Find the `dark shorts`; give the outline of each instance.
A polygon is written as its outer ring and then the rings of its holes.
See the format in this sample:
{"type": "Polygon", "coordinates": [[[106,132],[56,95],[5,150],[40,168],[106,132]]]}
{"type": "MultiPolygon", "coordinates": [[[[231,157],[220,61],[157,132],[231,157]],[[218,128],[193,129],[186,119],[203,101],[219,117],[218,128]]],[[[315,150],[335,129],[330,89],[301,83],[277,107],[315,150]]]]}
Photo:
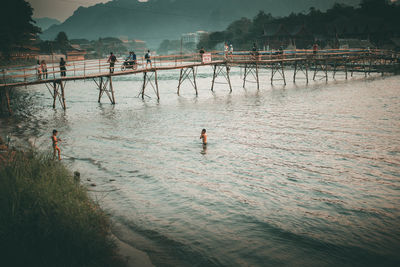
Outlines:
{"type": "Polygon", "coordinates": [[[147,63],[151,63],[151,59],[147,59],[147,63]]]}

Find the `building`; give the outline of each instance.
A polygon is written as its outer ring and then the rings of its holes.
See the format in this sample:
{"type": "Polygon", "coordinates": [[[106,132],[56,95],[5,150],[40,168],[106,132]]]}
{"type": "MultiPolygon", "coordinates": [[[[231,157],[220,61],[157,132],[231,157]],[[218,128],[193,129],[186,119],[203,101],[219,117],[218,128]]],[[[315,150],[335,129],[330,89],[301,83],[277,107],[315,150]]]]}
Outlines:
{"type": "Polygon", "coordinates": [[[367,49],[376,47],[371,43],[371,42],[367,40],[351,39],[338,39],[339,48],[342,49],[358,48],[363,49],[367,49]]]}
{"type": "Polygon", "coordinates": [[[73,51],[68,51],[66,54],[66,59],[69,61],[76,61],[83,60],[85,59],[85,55],[87,54],[85,50],[75,50],[73,51]]]}
{"type": "Polygon", "coordinates": [[[203,31],[195,31],[197,32],[190,33],[186,33],[181,35],[182,43],[184,44],[188,44],[193,43],[196,45],[199,43],[202,37],[203,36],[208,34],[207,32],[203,31]]]}
{"type": "Polygon", "coordinates": [[[298,49],[306,49],[310,47],[314,42],[314,38],[313,34],[310,33],[304,24],[300,25],[297,25],[292,28],[290,32],[292,46],[293,46],[298,49]]]}
{"type": "Polygon", "coordinates": [[[264,44],[264,46],[269,48],[270,49],[280,49],[281,47],[285,48],[291,44],[292,44],[292,36],[283,24],[269,24],[264,26],[264,32],[261,38],[264,44]]]}

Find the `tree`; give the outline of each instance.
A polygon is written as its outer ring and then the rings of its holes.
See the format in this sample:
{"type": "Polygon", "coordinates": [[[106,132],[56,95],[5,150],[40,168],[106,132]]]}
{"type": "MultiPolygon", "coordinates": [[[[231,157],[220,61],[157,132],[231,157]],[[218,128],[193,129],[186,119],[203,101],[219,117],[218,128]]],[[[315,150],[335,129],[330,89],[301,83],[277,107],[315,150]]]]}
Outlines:
{"type": "Polygon", "coordinates": [[[35,39],[37,34],[41,32],[40,28],[33,25],[34,21],[32,18],[33,10],[29,3],[24,0],[2,0],[0,12],[0,50],[4,57],[8,58],[13,50],[15,50],[24,45],[29,43],[31,39],[35,39]]]}

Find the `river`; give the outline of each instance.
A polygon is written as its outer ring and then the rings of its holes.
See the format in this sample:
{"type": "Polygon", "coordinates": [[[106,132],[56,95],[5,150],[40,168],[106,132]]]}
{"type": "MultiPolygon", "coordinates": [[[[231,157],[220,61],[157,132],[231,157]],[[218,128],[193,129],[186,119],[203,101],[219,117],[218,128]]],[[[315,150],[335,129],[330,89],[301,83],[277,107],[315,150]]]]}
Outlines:
{"type": "Polygon", "coordinates": [[[159,72],[161,100],[157,100],[150,87],[144,100],[137,97],[141,86],[141,75],[117,77],[113,80],[117,104],[113,107],[104,96],[101,104],[97,103],[98,92],[93,81],[68,82],[66,86],[66,113],[59,106],[53,110],[51,97],[44,85],[16,89],[15,116],[0,119],[2,134],[11,133],[14,145],[28,141],[42,150],[51,150],[50,136],[53,128],[60,131],[63,162],[73,170],[80,170],[83,184],[87,184],[93,195],[111,215],[121,239],[148,254],[154,265],[163,266],[390,266],[400,265],[400,76],[362,78],[361,73],[345,82],[343,75],[336,80],[311,82],[307,86],[303,80],[283,86],[280,81],[271,86],[269,81],[270,73],[265,71],[260,72],[261,87],[259,91],[252,82],[243,90],[240,69],[232,68],[233,91],[230,95],[227,84],[217,84],[213,94],[210,90],[212,72],[210,67],[198,69],[199,97],[195,96],[193,88],[186,82],[181,89],[181,96],[176,95],[178,71],[159,72]],[[207,129],[209,145],[204,149],[199,139],[202,127],[207,129]]]}

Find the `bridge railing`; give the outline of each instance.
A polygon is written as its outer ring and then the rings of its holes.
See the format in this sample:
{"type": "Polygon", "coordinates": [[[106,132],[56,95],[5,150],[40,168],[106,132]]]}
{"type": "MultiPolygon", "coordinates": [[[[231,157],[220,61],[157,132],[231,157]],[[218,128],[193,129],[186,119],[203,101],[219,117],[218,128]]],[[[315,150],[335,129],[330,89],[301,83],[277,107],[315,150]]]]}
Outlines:
{"type": "MultiPolygon", "coordinates": [[[[149,69],[168,67],[169,68],[180,68],[189,65],[202,64],[202,56],[198,53],[192,53],[190,54],[182,54],[155,56],[151,56],[151,62],[147,63],[147,59],[143,57],[138,57],[135,63],[131,64],[123,58],[118,58],[113,68],[105,58],[99,59],[91,59],[75,61],[68,61],[66,64],[66,77],[87,78],[94,77],[100,75],[109,75],[112,71],[114,74],[124,72],[137,72],[149,69]]],[[[400,58],[398,54],[384,50],[358,49],[340,49],[318,50],[297,49],[295,50],[280,50],[258,51],[211,51],[212,62],[230,63],[234,64],[244,62],[265,62],[277,60],[284,60],[286,61],[303,59],[325,59],[338,57],[339,58],[360,58],[364,56],[373,57],[373,56],[380,57],[388,56],[400,58]]],[[[47,72],[39,65],[27,67],[25,66],[14,67],[1,70],[0,77],[0,86],[5,86],[17,83],[27,84],[41,80],[49,80],[62,79],[61,73],[63,72],[60,68],[59,63],[52,63],[46,64],[47,72]]]]}

